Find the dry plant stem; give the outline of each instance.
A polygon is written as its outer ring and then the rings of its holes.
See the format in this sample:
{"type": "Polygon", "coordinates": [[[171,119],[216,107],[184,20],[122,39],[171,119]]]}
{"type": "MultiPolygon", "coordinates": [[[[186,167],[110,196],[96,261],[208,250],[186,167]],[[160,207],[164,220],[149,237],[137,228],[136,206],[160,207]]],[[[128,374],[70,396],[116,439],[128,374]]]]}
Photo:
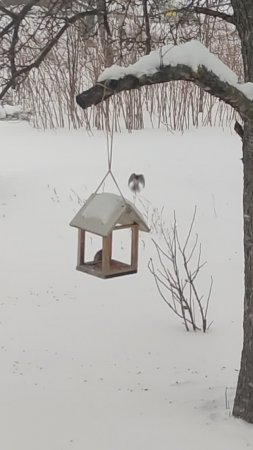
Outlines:
{"type": "Polygon", "coordinates": [[[192,231],[196,216],[196,212],[197,208],[195,207],[194,214],[192,220],[186,240],[184,246],[182,247],[179,239],[177,230],[175,212],[174,213],[174,222],[175,238],[177,242],[177,245],[182,257],[185,271],[187,276],[187,281],[190,285],[190,292],[194,295],[198,305],[202,320],[202,324],[203,332],[206,332],[206,322],[204,310],[194,282],[198,275],[200,270],[206,263],[201,264],[201,244],[199,247],[199,253],[197,261],[197,266],[193,272],[189,268],[189,266],[198,242],[198,235],[196,235],[195,242],[190,252],[190,255],[187,259],[186,254],[187,248],[192,231]]]}
{"type": "Polygon", "coordinates": [[[185,239],[182,245],[178,233],[177,222],[175,212],[172,230],[169,232],[164,230],[163,224],[161,227],[161,235],[165,245],[164,250],[154,239],[153,242],[157,252],[159,268],[155,269],[152,258],[148,266],[150,271],[154,277],[157,288],[160,295],[173,312],[179,317],[183,319],[185,328],[188,332],[191,327],[194,331],[202,329],[204,333],[207,331],[207,317],[213,283],[213,278],[211,281],[206,301],[204,301],[204,297],[198,293],[196,281],[199,277],[199,273],[206,263],[201,263],[201,245],[198,246],[198,235],[193,239],[192,233],[196,215],[196,207],[185,239]],[[166,297],[168,291],[171,301],[166,297]],[[201,327],[197,323],[198,319],[201,323],[201,327]],[[197,247],[199,252],[196,253],[197,247]]]}
{"type": "MultiPolygon", "coordinates": [[[[163,299],[170,307],[176,315],[183,319],[186,330],[189,331],[188,323],[192,326],[193,330],[197,330],[198,327],[196,325],[193,318],[193,314],[190,314],[190,318],[187,320],[185,312],[186,310],[190,311],[189,305],[183,294],[183,290],[180,285],[180,282],[176,274],[176,279],[173,275],[172,272],[167,269],[161,257],[159,246],[153,241],[156,247],[160,263],[164,272],[159,271],[155,272],[154,267],[152,259],[149,268],[155,279],[158,290],[163,299]],[[172,297],[173,305],[168,301],[164,295],[161,290],[160,285],[169,291],[172,297]],[[178,307],[181,311],[179,314],[178,307]]],[[[172,263],[174,264],[173,259],[169,258],[172,263]]]]}
{"type": "MultiPolygon", "coordinates": [[[[185,317],[185,315],[180,314],[175,304],[173,305],[168,301],[166,297],[163,293],[160,287],[160,284],[163,284],[168,290],[168,286],[164,284],[163,282],[158,276],[156,272],[154,267],[152,258],[151,258],[148,265],[149,269],[151,273],[154,277],[157,288],[160,295],[163,300],[169,307],[179,318],[183,319],[186,330],[189,331],[189,325],[192,325],[191,321],[185,317]]],[[[175,295],[171,289],[170,291],[172,295],[174,301],[176,297],[176,293],[175,295]]],[[[196,329],[198,329],[197,326],[196,329]]]]}

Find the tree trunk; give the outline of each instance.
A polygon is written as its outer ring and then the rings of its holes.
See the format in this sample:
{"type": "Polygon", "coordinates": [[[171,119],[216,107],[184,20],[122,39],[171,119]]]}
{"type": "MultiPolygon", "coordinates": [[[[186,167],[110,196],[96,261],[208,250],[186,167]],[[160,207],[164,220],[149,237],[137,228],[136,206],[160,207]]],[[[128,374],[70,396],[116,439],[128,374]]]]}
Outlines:
{"type": "MultiPolygon", "coordinates": [[[[253,424],[253,120],[246,120],[244,125],[243,140],[243,159],[244,177],[243,200],[244,228],[244,274],[245,284],[244,307],[243,340],[243,347],[241,359],[241,364],[236,393],[233,411],[233,415],[253,424]]],[[[245,81],[253,81],[253,4],[252,0],[230,0],[234,9],[234,17],[236,26],[241,40],[242,54],[245,81]]]]}
{"type": "Polygon", "coordinates": [[[243,208],[244,218],[244,256],[245,270],[244,268],[245,284],[244,313],[244,336],[240,370],[233,412],[234,416],[244,419],[248,422],[253,423],[253,120],[245,122],[243,141],[243,156],[244,178],[243,208]]]}
{"type": "Polygon", "coordinates": [[[245,82],[253,81],[253,4],[252,0],[230,0],[234,10],[234,18],[236,27],[240,37],[241,42],[242,56],[244,68],[244,72],[245,82]]]}
{"type": "Polygon", "coordinates": [[[106,1],[104,0],[97,0],[97,8],[98,12],[97,19],[98,17],[99,34],[102,47],[104,56],[104,63],[105,67],[109,67],[113,64],[114,60],[113,53],[113,48],[110,41],[111,41],[111,33],[108,22],[107,15],[107,8],[106,1]]]}
{"type": "Polygon", "coordinates": [[[143,0],[143,12],[145,28],[146,37],[145,48],[146,46],[145,53],[145,54],[149,54],[151,51],[151,40],[150,25],[149,21],[148,4],[148,0],[143,0]]]}

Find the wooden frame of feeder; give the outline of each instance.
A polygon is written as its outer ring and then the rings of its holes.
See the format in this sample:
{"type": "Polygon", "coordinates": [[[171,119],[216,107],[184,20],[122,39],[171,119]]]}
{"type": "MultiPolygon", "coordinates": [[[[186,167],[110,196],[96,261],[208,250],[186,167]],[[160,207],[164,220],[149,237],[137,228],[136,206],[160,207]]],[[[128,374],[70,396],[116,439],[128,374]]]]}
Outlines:
{"type": "Polygon", "coordinates": [[[102,278],[109,278],[136,273],[138,268],[138,255],[139,231],[150,232],[149,228],[144,219],[133,203],[118,195],[110,193],[96,193],[91,195],[72,220],[69,225],[78,229],[78,257],[76,269],[82,272],[102,278]],[[123,229],[131,229],[131,262],[127,264],[112,258],[112,247],[113,233],[123,229]],[[102,237],[102,260],[97,262],[97,253],[93,261],[86,261],[85,257],[86,237],[86,232],[102,237]]]}
{"type": "Polygon", "coordinates": [[[116,225],[111,233],[107,236],[102,236],[102,261],[96,263],[93,261],[85,261],[85,257],[86,231],[82,229],[78,229],[78,253],[76,269],[83,272],[105,279],[124,275],[137,273],[138,263],[139,228],[139,225],[134,223],[129,225],[116,225]],[[127,264],[112,258],[112,246],[113,232],[121,229],[131,229],[131,263],[127,264]]]}

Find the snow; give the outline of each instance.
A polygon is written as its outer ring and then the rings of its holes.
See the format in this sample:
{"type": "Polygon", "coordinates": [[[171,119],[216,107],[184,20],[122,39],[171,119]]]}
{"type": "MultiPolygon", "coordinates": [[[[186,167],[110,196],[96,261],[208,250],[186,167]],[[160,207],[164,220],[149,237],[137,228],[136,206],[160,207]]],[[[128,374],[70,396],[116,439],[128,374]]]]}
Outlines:
{"type": "Polygon", "coordinates": [[[95,233],[101,236],[108,236],[112,231],[116,224],[127,225],[138,222],[140,231],[149,231],[149,228],[141,214],[131,202],[120,195],[115,194],[102,192],[104,193],[100,193],[92,194],[75,216],[69,225],[95,233]]]}
{"type": "Polygon", "coordinates": [[[13,105],[5,104],[1,105],[0,103],[0,120],[17,116],[20,113],[22,113],[22,107],[19,105],[13,105]]]}
{"type": "MultiPolygon", "coordinates": [[[[130,173],[139,172],[145,174],[146,186],[140,199],[147,208],[143,208],[154,222],[153,208],[164,209],[164,218],[170,223],[176,210],[180,234],[185,233],[197,204],[196,228],[202,245],[202,254],[207,263],[199,291],[207,292],[211,273],[215,281],[209,316],[214,322],[208,334],[186,333],[182,325],[161,300],[147,266],[149,258],[155,254],[151,238],[160,239],[156,232],[141,234],[140,251],[140,267],[137,275],[108,280],[101,280],[76,271],[77,232],[67,224],[94,190],[106,171],[106,138],[102,132],[89,136],[83,131],[36,131],[26,124],[1,122],[0,158],[0,269],[1,273],[0,324],[0,419],[1,423],[0,448],[6,450],[84,450],[136,450],[199,449],[205,446],[205,450],[240,450],[252,447],[253,427],[230,416],[237,379],[242,341],[243,284],[242,225],[242,171],[240,139],[228,130],[212,129],[190,130],[183,135],[148,129],[136,132],[117,134],[114,138],[114,172],[125,197],[132,199],[126,183],[130,173]]],[[[114,251],[124,255],[126,245],[123,239],[114,251]]],[[[89,239],[90,246],[95,248],[95,241],[89,239]]],[[[141,210],[140,201],[135,204],[141,210]]]]}
{"type": "Polygon", "coordinates": [[[3,119],[7,118],[6,117],[6,112],[4,108],[0,105],[0,120],[3,119]]]}
{"type": "Polygon", "coordinates": [[[148,55],[143,56],[135,63],[126,67],[122,67],[115,65],[105,69],[103,73],[98,77],[98,82],[103,82],[108,79],[120,79],[127,75],[133,75],[139,78],[145,75],[152,75],[158,71],[163,66],[175,66],[180,64],[188,66],[197,72],[199,66],[204,66],[208,70],[212,72],[222,81],[226,82],[240,90],[241,92],[251,100],[253,100],[253,83],[239,83],[237,75],[216,56],[209,51],[202,43],[196,40],[191,40],[191,41],[175,46],[170,44],[153,51],[148,55]]]}
{"type": "Polygon", "coordinates": [[[118,210],[124,207],[124,200],[120,197],[114,194],[109,194],[101,195],[97,194],[99,195],[94,196],[91,200],[86,206],[82,214],[84,218],[91,219],[96,219],[100,220],[103,224],[107,224],[113,214],[118,213],[118,210]]]}
{"type": "Polygon", "coordinates": [[[22,109],[21,105],[11,105],[5,104],[3,107],[6,113],[6,115],[14,115],[22,111],[22,109]]]}

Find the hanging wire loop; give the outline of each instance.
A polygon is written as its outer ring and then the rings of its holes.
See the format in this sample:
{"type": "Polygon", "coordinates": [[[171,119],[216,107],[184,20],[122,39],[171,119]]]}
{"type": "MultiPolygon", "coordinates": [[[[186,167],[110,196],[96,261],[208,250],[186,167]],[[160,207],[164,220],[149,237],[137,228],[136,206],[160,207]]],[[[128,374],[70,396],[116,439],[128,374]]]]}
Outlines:
{"type": "Polygon", "coordinates": [[[105,101],[106,108],[105,112],[106,122],[106,132],[107,154],[107,161],[108,169],[105,175],[94,193],[96,194],[103,184],[109,175],[110,175],[122,198],[125,204],[127,204],[124,196],[114,175],[112,170],[113,154],[114,132],[115,127],[116,111],[116,96],[113,97],[112,117],[111,126],[110,125],[110,99],[105,101]]]}

